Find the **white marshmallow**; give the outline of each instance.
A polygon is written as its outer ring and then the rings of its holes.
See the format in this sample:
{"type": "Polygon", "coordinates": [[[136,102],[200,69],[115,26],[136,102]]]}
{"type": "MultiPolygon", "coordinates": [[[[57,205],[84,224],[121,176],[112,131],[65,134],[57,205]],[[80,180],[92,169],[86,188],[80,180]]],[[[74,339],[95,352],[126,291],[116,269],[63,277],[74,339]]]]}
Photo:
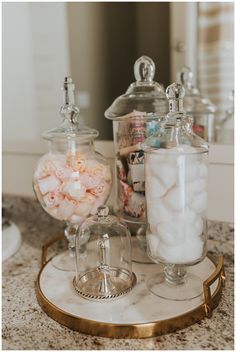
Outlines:
{"type": "Polygon", "coordinates": [[[200,178],[186,185],[186,192],[188,195],[188,200],[191,201],[197,196],[202,193],[206,191],[206,185],[207,187],[206,181],[204,178],[200,178]]]}
{"type": "Polygon", "coordinates": [[[54,191],[59,187],[61,183],[59,179],[54,176],[49,176],[42,179],[38,180],[38,184],[40,192],[44,195],[49,192],[53,192],[54,191]]]}
{"type": "Polygon", "coordinates": [[[163,260],[171,264],[185,263],[184,262],[184,245],[182,244],[180,244],[176,246],[169,246],[165,244],[162,242],[161,241],[158,247],[158,251],[157,256],[163,260]]]}
{"type": "Polygon", "coordinates": [[[85,195],[86,194],[86,190],[84,186],[83,186],[79,180],[78,181],[74,181],[66,183],[63,188],[63,192],[64,192],[70,195],[70,197],[71,197],[77,200],[81,200],[85,195]]]}
{"type": "Polygon", "coordinates": [[[178,215],[177,218],[184,223],[187,222],[189,223],[193,223],[197,220],[198,216],[197,216],[196,212],[195,212],[191,209],[189,207],[185,207],[178,215]]]}
{"type": "Polygon", "coordinates": [[[153,176],[158,178],[159,182],[167,189],[171,188],[176,182],[177,176],[177,170],[175,166],[170,163],[169,164],[165,163],[161,163],[154,165],[150,165],[153,176]]]}
{"type": "Polygon", "coordinates": [[[71,217],[74,212],[76,208],[76,203],[75,201],[71,201],[65,198],[61,203],[58,208],[58,217],[62,220],[66,220],[71,217]]]}
{"type": "Polygon", "coordinates": [[[194,210],[194,211],[198,213],[202,213],[206,210],[207,206],[207,192],[202,192],[193,199],[189,206],[190,206],[190,208],[194,210]]]}
{"type": "Polygon", "coordinates": [[[183,224],[183,228],[184,236],[185,239],[193,237],[197,237],[201,235],[203,231],[203,221],[201,217],[192,210],[188,208],[186,208],[180,215],[176,217],[176,221],[178,222],[179,221],[183,224]]]}
{"type": "Polygon", "coordinates": [[[200,236],[202,234],[203,230],[203,219],[202,221],[201,217],[197,217],[196,221],[194,222],[190,222],[186,221],[184,225],[184,231],[186,240],[188,238],[194,237],[195,238],[196,238],[200,236]]]}
{"type": "Polygon", "coordinates": [[[179,211],[185,208],[186,202],[187,202],[185,189],[182,187],[175,187],[169,191],[165,197],[166,206],[170,209],[174,211],[179,211]]]}
{"type": "Polygon", "coordinates": [[[165,194],[167,190],[160,182],[157,178],[153,176],[149,176],[146,180],[145,191],[146,189],[146,196],[149,202],[150,199],[156,199],[161,197],[165,194]]]}
{"type": "Polygon", "coordinates": [[[158,247],[158,257],[162,258],[167,262],[171,264],[186,264],[197,260],[200,259],[203,253],[203,242],[199,239],[191,239],[190,241],[186,241],[183,243],[179,245],[175,246],[168,246],[161,242],[158,247]]]}
{"type": "Polygon", "coordinates": [[[165,204],[164,200],[160,201],[151,203],[147,210],[148,218],[148,222],[151,224],[157,224],[161,222],[165,222],[170,221],[173,217],[174,215],[165,204]]]}
{"type": "Polygon", "coordinates": [[[188,238],[184,244],[184,252],[183,261],[186,263],[195,261],[201,258],[201,257],[203,253],[203,241],[199,238],[188,238]]]}
{"type": "Polygon", "coordinates": [[[197,162],[196,164],[192,163],[186,163],[183,165],[179,166],[178,175],[179,179],[179,183],[184,182],[184,183],[191,182],[199,178],[199,168],[200,166],[197,162]]]}
{"type": "Polygon", "coordinates": [[[157,230],[159,237],[159,238],[165,245],[170,246],[176,246],[181,244],[184,240],[184,223],[175,220],[171,222],[161,223],[157,226],[157,230]]]}

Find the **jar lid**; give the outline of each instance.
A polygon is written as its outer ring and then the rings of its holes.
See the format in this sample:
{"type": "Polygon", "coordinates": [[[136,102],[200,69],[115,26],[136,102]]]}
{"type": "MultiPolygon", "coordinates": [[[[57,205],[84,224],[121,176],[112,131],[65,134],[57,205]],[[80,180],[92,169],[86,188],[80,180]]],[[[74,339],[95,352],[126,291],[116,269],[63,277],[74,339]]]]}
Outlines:
{"type": "MultiPolygon", "coordinates": [[[[155,135],[148,137],[142,145],[143,150],[146,152],[151,152],[160,149],[170,149],[169,153],[173,152],[174,154],[179,153],[195,153],[200,151],[203,152],[208,151],[208,146],[207,142],[194,133],[192,129],[193,118],[186,114],[184,107],[185,88],[179,83],[174,83],[166,88],[166,94],[169,104],[169,111],[162,123],[160,128],[155,135]]],[[[164,153],[162,157],[165,157],[164,153]]]]}
{"type": "Polygon", "coordinates": [[[116,120],[123,119],[126,115],[136,111],[138,112],[153,113],[160,116],[166,113],[168,105],[165,95],[164,88],[158,83],[153,80],[155,73],[155,65],[152,59],[146,56],[142,56],[135,62],[134,67],[134,74],[136,81],[129,86],[125,94],[119,96],[105,112],[105,117],[109,119],[116,120]]]}
{"type": "Polygon", "coordinates": [[[96,130],[90,128],[82,123],[79,119],[80,110],[75,104],[75,93],[74,95],[75,86],[73,82],[71,77],[65,77],[62,88],[63,92],[63,105],[60,110],[60,113],[63,118],[62,124],[58,127],[48,130],[43,133],[43,138],[47,140],[58,139],[58,140],[67,139],[72,139],[78,137],[82,139],[91,139],[96,138],[100,133],[96,130]]]}
{"type": "Polygon", "coordinates": [[[193,84],[193,80],[194,76],[193,73],[189,67],[185,66],[179,71],[179,72],[177,76],[177,81],[183,85],[185,89],[184,109],[187,113],[196,114],[203,114],[212,113],[216,112],[217,108],[208,98],[201,95],[199,91],[193,84]]]}
{"type": "Polygon", "coordinates": [[[234,127],[234,91],[233,89],[230,93],[229,97],[229,101],[230,105],[225,111],[225,115],[223,119],[218,123],[218,126],[229,129],[233,129],[234,127]]]}

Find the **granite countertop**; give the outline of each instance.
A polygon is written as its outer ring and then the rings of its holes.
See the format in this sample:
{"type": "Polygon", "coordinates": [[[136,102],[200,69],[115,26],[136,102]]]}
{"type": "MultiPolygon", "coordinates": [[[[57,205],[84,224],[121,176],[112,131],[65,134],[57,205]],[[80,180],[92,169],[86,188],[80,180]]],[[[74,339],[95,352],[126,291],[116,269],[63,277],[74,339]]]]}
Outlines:
{"type": "Polygon", "coordinates": [[[23,242],[19,251],[12,257],[3,263],[3,275],[2,280],[3,288],[2,337],[2,348],[8,350],[21,349],[44,350],[60,350],[65,349],[69,350],[90,349],[142,350],[163,349],[234,349],[234,328],[233,324],[234,318],[233,314],[234,310],[233,301],[234,292],[233,285],[234,276],[233,269],[233,228],[230,224],[210,222],[209,227],[209,251],[213,256],[223,252],[225,261],[226,283],[219,306],[214,311],[211,319],[206,318],[200,322],[177,332],[153,338],[141,339],[114,339],[91,336],[74,331],[60,325],[45,314],[37,303],[35,292],[35,280],[40,267],[41,249],[43,244],[54,236],[63,231],[63,225],[49,217],[41,208],[37,201],[29,198],[6,195],[3,200],[12,204],[11,218],[18,226],[22,232],[23,242]]]}

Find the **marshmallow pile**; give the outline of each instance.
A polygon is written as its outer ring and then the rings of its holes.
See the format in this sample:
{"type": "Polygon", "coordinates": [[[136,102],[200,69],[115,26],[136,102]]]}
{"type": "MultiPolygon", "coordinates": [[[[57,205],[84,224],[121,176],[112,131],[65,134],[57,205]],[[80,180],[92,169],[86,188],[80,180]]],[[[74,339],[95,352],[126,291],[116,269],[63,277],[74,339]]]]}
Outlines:
{"type": "Polygon", "coordinates": [[[110,193],[112,177],[110,167],[96,160],[88,159],[85,154],[78,151],[73,154],[67,153],[66,155],[62,154],[56,154],[48,153],[41,158],[34,174],[34,188],[37,196],[42,206],[50,215],[59,220],[64,220],[74,224],[80,224],[87,216],[96,214],[97,208],[105,203],[110,193]]]}
{"type": "Polygon", "coordinates": [[[147,211],[148,224],[147,237],[147,241],[150,254],[154,259],[158,259],[165,262],[175,264],[181,264],[193,262],[201,258],[204,251],[204,222],[203,220],[207,205],[207,181],[208,169],[206,165],[206,157],[205,153],[198,154],[196,148],[186,145],[180,145],[170,149],[159,149],[152,153],[146,154],[145,167],[145,172],[147,211]]]}

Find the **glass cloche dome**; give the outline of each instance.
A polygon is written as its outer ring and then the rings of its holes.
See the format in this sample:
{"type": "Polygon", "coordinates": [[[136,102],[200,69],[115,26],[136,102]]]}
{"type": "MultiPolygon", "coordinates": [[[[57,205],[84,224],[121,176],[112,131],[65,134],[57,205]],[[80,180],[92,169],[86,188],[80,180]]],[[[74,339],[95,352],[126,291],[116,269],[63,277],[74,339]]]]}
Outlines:
{"type": "Polygon", "coordinates": [[[129,292],[136,281],[135,276],[132,272],[131,249],[131,235],[125,223],[120,222],[118,218],[109,214],[109,210],[107,206],[102,206],[98,208],[97,215],[88,218],[81,226],[76,239],[76,276],[74,279],[74,286],[77,292],[85,298],[93,300],[105,300],[117,298],[129,292]]]}

